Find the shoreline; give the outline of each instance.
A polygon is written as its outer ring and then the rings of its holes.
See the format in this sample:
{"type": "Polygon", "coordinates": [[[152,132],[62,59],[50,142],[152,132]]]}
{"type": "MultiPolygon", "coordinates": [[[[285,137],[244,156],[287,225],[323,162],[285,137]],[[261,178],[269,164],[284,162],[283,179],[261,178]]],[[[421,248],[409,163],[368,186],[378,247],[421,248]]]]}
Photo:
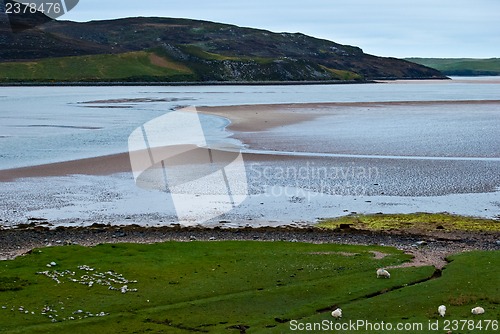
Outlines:
{"type": "Polygon", "coordinates": [[[54,87],[68,87],[79,86],[84,87],[107,86],[265,86],[274,85],[278,86],[282,85],[286,86],[291,85],[340,85],[344,84],[397,83],[402,83],[432,82],[447,82],[451,81],[458,82],[468,82],[471,80],[483,78],[493,78],[491,83],[496,83],[500,82],[500,76],[490,75],[478,76],[448,76],[441,78],[432,77],[412,78],[397,78],[393,77],[383,78],[374,78],[363,80],[334,80],[300,81],[209,81],[201,82],[197,81],[183,82],[171,82],[167,81],[161,82],[138,82],[116,81],[98,81],[94,82],[90,81],[84,82],[53,82],[49,81],[39,82],[0,82],[0,87],[37,87],[41,86],[54,87]]]}
{"type": "MultiPolygon", "coordinates": [[[[35,178],[58,177],[75,175],[98,176],[108,176],[121,173],[131,173],[133,172],[130,162],[129,152],[116,153],[118,154],[93,157],[38,165],[6,169],[0,170],[0,183],[5,182],[14,182],[19,179],[30,178],[35,178]]],[[[312,153],[252,150],[241,151],[244,162],[253,163],[274,162],[283,161],[299,163],[306,161],[312,161],[313,168],[316,162],[322,161],[322,159],[334,158],[339,160],[352,159],[357,159],[361,161],[372,160],[382,160],[391,161],[395,160],[422,161],[441,161],[450,162],[459,161],[473,162],[477,161],[492,162],[499,162],[500,158],[495,157],[491,158],[469,157],[445,157],[399,156],[395,156],[347,154],[312,153]]],[[[152,169],[162,168],[158,163],[149,167],[152,169]]],[[[321,167],[317,167],[317,172],[323,171],[321,167]]],[[[192,163],[193,167],[199,163],[192,163]]]]}
{"type": "Polygon", "coordinates": [[[58,227],[54,230],[39,226],[0,230],[0,260],[10,260],[28,253],[33,249],[53,246],[78,245],[89,247],[104,243],[139,243],[148,244],[173,241],[181,242],[200,241],[256,241],[279,242],[332,243],[341,244],[376,245],[394,247],[414,256],[410,265],[432,265],[439,269],[443,268],[447,263],[446,258],[453,254],[476,250],[500,251],[500,232],[473,232],[455,231],[435,233],[420,233],[416,231],[375,231],[347,228],[330,230],[317,228],[312,226],[300,228],[291,226],[247,228],[230,228],[182,227],[178,226],[166,227],[145,227],[136,225],[120,226],[110,226],[102,224],[95,224],[89,227],[83,228],[58,227]]]}
{"type": "Polygon", "coordinates": [[[356,84],[377,83],[385,80],[389,81],[396,80],[450,80],[445,78],[426,78],[402,79],[380,78],[382,79],[364,80],[346,80],[302,81],[216,81],[194,82],[125,82],[113,81],[107,82],[103,81],[97,82],[11,82],[0,82],[0,87],[14,87],[61,86],[66,86],[70,87],[75,86],[87,87],[98,86],[254,86],[285,85],[327,85],[350,84],[356,84]]]}
{"type": "Polygon", "coordinates": [[[222,117],[228,120],[230,124],[225,128],[239,132],[250,132],[267,130],[275,127],[279,127],[313,120],[326,114],[323,109],[338,107],[347,108],[389,106],[422,106],[445,105],[471,105],[475,104],[479,105],[500,104],[500,100],[446,100],[424,101],[413,100],[415,101],[349,102],[321,102],[262,104],[237,105],[217,106],[197,106],[196,109],[202,113],[215,116],[222,117]],[[256,114],[261,116],[255,118],[256,114]],[[286,117],[281,116],[286,113],[286,117]],[[265,118],[261,117],[265,114],[265,118]]]}

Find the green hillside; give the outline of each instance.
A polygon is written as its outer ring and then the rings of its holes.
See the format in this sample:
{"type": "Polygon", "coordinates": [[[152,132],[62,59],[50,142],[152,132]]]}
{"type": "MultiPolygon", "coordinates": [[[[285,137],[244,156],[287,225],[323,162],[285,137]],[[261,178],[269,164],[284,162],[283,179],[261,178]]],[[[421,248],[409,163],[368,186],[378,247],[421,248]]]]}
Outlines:
{"type": "Polygon", "coordinates": [[[0,80],[13,82],[24,81],[90,81],[171,81],[196,80],[193,72],[185,66],[158,55],[154,52],[138,51],[120,54],[106,55],[95,55],[53,58],[21,62],[14,62],[0,63],[0,80]]]}
{"type": "Polygon", "coordinates": [[[444,74],[450,76],[495,76],[500,75],[500,58],[481,59],[465,58],[407,58],[406,60],[422,65],[430,67],[438,70],[444,74]]]}

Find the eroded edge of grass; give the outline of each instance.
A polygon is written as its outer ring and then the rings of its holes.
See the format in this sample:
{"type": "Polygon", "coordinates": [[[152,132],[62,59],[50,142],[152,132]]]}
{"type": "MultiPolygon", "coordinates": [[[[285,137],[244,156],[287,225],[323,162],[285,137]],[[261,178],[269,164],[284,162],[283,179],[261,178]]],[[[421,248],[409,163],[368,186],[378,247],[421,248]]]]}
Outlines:
{"type": "Polygon", "coordinates": [[[500,221],[492,219],[479,218],[455,215],[444,212],[445,213],[423,213],[401,214],[354,214],[336,218],[324,219],[315,226],[330,229],[337,229],[347,227],[358,229],[378,231],[391,230],[402,230],[400,231],[411,230],[434,231],[439,230],[448,232],[451,231],[463,231],[476,232],[481,231],[496,232],[500,232],[500,221]]]}

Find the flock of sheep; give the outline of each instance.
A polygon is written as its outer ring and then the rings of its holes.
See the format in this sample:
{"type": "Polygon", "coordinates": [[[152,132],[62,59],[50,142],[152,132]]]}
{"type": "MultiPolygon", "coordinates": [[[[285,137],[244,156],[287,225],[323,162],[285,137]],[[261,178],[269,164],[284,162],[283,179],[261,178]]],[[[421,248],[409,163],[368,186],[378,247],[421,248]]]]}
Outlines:
{"type": "MultiPolygon", "coordinates": [[[[391,277],[390,273],[386,270],[382,268],[378,268],[376,272],[377,278],[389,278],[391,277]]],[[[484,308],[479,306],[477,307],[472,308],[471,312],[473,315],[477,315],[484,314],[485,312],[484,308]]],[[[332,317],[333,317],[337,319],[342,317],[342,310],[341,308],[337,308],[331,313],[332,317]]],[[[444,317],[446,313],[446,306],[441,304],[438,308],[438,314],[442,317],[444,317]]]]}

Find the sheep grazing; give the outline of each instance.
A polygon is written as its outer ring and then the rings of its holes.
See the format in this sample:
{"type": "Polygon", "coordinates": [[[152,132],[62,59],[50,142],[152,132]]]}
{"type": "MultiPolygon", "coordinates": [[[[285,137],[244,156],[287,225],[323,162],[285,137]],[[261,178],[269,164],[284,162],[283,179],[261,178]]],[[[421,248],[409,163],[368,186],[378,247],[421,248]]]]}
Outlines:
{"type": "Polygon", "coordinates": [[[384,278],[390,278],[390,273],[386,270],[381,268],[377,270],[376,275],[377,273],[377,278],[383,277],[384,278]]]}
{"type": "Polygon", "coordinates": [[[446,312],[446,306],[444,305],[440,305],[438,308],[438,312],[441,317],[444,317],[446,312]]]}
{"type": "Polygon", "coordinates": [[[337,318],[341,318],[342,316],[342,310],[339,308],[338,308],[331,312],[332,317],[337,318]]]}
{"type": "Polygon", "coordinates": [[[475,315],[477,315],[484,314],[485,312],[484,308],[480,307],[474,307],[473,309],[472,307],[471,313],[475,315]]]}

